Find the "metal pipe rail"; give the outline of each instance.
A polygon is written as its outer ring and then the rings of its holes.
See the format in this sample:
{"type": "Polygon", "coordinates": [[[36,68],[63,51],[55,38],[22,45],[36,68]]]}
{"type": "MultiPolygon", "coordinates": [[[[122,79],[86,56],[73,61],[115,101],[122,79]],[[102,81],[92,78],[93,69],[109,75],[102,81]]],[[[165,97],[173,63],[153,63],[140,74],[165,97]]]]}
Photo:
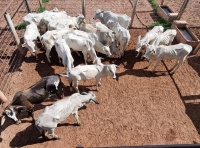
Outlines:
{"type": "Polygon", "coordinates": [[[10,0],[10,1],[6,7],[5,8],[0,15],[0,20],[4,15],[5,13],[9,8],[13,2],[15,0],[10,0]]]}

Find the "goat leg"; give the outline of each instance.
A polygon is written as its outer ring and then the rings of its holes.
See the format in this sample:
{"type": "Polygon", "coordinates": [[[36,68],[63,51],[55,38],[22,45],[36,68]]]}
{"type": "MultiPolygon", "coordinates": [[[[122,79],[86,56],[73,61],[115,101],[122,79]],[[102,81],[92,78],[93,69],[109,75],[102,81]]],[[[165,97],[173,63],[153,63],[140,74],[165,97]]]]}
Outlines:
{"type": "Polygon", "coordinates": [[[29,118],[31,115],[32,119],[33,124],[35,121],[34,115],[32,110],[29,110],[28,113],[29,118]]]}

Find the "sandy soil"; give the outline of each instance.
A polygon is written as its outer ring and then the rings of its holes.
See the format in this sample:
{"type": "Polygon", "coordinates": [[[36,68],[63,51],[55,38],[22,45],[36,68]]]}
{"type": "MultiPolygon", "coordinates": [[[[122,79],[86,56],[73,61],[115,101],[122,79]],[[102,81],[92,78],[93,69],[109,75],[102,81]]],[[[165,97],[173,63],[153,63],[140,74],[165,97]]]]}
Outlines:
{"type": "MultiPolygon", "coordinates": [[[[56,140],[44,141],[40,136],[38,131],[26,114],[19,115],[23,122],[19,125],[15,125],[9,118],[0,130],[2,139],[0,147],[4,148],[9,147],[47,147],[51,148],[56,147],[65,147],[70,148],[78,146],[90,147],[109,146],[126,146],[147,145],[170,144],[186,144],[199,143],[200,139],[199,135],[200,129],[200,108],[199,103],[200,95],[200,78],[200,59],[199,55],[195,56],[193,55],[189,56],[181,68],[172,76],[170,76],[168,70],[173,67],[175,61],[166,61],[160,64],[157,69],[155,74],[151,74],[152,66],[148,69],[143,69],[149,62],[135,58],[136,54],[135,50],[138,36],[140,35],[144,36],[147,31],[146,29],[130,29],[131,40],[125,53],[125,57],[121,59],[111,59],[101,55],[104,59],[102,62],[106,64],[113,63],[119,65],[117,72],[117,79],[113,80],[111,77],[103,78],[101,87],[98,93],[95,89],[95,79],[84,82],[80,82],[79,87],[80,91],[93,91],[96,95],[100,105],[90,104],[86,105],[86,109],[79,110],[79,117],[81,122],[81,126],[74,126],[74,117],[70,116],[56,128],[56,133],[62,139],[56,140]]],[[[42,77],[53,74],[64,73],[66,68],[58,64],[58,59],[53,49],[51,53],[53,63],[49,64],[45,56],[44,50],[40,49],[38,61],[31,57],[28,51],[27,57],[23,59],[22,66],[22,72],[18,71],[14,73],[14,76],[10,86],[10,91],[7,95],[10,100],[18,90],[24,90],[36,82],[42,77]]],[[[102,7],[117,12],[126,13],[131,16],[131,6],[129,0],[119,1],[121,0],[100,0],[98,1],[90,0],[86,2],[86,17],[88,22],[93,22],[92,17],[95,10],[102,7]]],[[[55,7],[66,10],[71,16],[81,12],[81,2],[77,0],[69,0],[64,3],[60,0],[54,1],[50,0],[47,6],[47,10],[55,7]]],[[[49,105],[56,101],[56,97],[39,104],[35,105],[35,114],[36,118],[46,105],[49,105]]],[[[151,6],[147,0],[141,0],[137,8],[138,11],[152,11],[151,6]]],[[[138,13],[138,17],[142,20],[144,24],[148,24],[154,21],[149,13],[138,13]]],[[[72,95],[69,91],[69,86],[65,78],[61,78],[65,85],[65,97],[72,95]]],[[[182,1],[171,2],[165,1],[171,5],[174,10],[178,10],[182,1]]],[[[75,65],[84,63],[83,57],[79,57],[74,53],[75,65]]],[[[137,27],[144,27],[136,17],[133,24],[137,27]]],[[[190,14],[184,14],[184,18],[190,20],[190,14]]],[[[191,4],[196,7],[196,2],[191,4]]],[[[199,0],[195,0],[198,4],[199,0]]],[[[197,23],[193,19],[192,22],[197,23]]]]}

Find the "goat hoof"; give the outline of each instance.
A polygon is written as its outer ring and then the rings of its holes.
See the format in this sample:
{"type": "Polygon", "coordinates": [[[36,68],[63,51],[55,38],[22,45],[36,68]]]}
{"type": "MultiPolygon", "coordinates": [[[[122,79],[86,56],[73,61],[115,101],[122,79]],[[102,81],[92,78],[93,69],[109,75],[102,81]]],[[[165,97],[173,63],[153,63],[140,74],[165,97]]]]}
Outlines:
{"type": "Polygon", "coordinates": [[[53,136],[52,140],[60,140],[62,138],[56,137],[58,138],[54,137],[53,136]]]}
{"type": "Polygon", "coordinates": [[[55,137],[54,135],[52,139],[59,140],[60,139],[56,134],[55,137]]]}
{"type": "Polygon", "coordinates": [[[76,126],[80,126],[82,124],[78,123],[73,124],[76,126]]]}

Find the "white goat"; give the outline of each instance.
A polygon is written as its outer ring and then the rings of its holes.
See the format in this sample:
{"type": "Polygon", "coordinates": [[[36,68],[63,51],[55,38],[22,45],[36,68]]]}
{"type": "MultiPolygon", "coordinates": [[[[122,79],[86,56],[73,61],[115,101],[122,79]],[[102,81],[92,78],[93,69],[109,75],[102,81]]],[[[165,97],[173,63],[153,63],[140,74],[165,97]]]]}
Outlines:
{"type": "Polygon", "coordinates": [[[93,47],[93,44],[91,40],[90,39],[79,36],[72,33],[68,33],[66,34],[61,38],[65,39],[65,40],[69,47],[75,51],[82,51],[84,57],[85,63],[86,64],[87,64],[88,56],[88,54],[93,63],[97,63],[98,59],[98,58],[95,51],[93,47]]]}
{"type": "Polygon", "coordinates": [[[173,68],[169,71],[171,71],[170,74],[173,74],[183,63],[187,56],[191,53],[193,47],[187,44],[179,43],[179,44],[167,46],[163,45],[155,46],[151,45],[147,45],[147,47],[146,51],[144,55],[145,58],[149,59],[149,63],[146,68],[150,68],[149,67],[155,59],[156,61],[156,63],[154,69],[153,68],[152,73],[154,73],[156,68],[162,59],[163,60],[171,60],[176,59],[177,61],[173,68]]]}
{"type": "Polygon", "coordinates": [[[137,58],[139,55],[141,51],[142,53],[142,49],[146,49],[147,44],[153,44],[155,40],[158,36],[158,35],[164,31],[164,27],[162,26],[155,26],[153,29],[146,33],[146,34],[141,40],[141,36],[142,35],[138,36],[138,40],[136,50],[138,52],[136,56],[137,58]]]}
{"type": "Polygon", "coordinates": [[[66,28],[61,30],[56,30],[48,31],[44,34],[41,36],[41,41],[44,46],[45,46],[46,52],[46,54],[45,52],[47,58],[49,62],[50,64],[51,62],[50,57],[49,53],[50,55],[51,50],[55,43],[55,39],[58,38],[62,38],[62,36],[68,32],[72,31],[74,29],[70,28],[68,29],[66,28]]]}
{"type": "Polygon", "coordinates": [[[30,22],[30,24],[26,26],[26,30],[24,34],[24,42],[22,46],[23,47],[24,47],[28,48],[32,55],[36,56],[37,57],[36,51],[36,47],[35,42],[37,39],[38,37],[40,40],[40,34],[38,30],[37,26],[34,22],[30,22]]]}
{"type": "Polygon", "coordinates": [[[59,74],[62,76],[66,77],[69,82],[70,86],[70,91],[72,91],[72,83],[74,83],[74,86],[77,92],[79,92],[78,86],[78,82],[80,81],[84,81],[95,78],[96,80],[96,89],[99,90],[99,87],[97,86],[101,85],[100,81],[102,77],[104,77],[111,76],[114,80],[116,77],[116,69],[118,66],[114,64],[111,64],[105,65],[101,63],[93,65],[79,65],[71,69],[71,72],[67,75],[59,74]]]}
{"type": "Polygon", "coordinates": [[[51,106],[47,106],[41,114],[40,114],[35,123],[36,126],[39,130],[43,137],[44,139],[46,131],[48,131],[48,135],[52,136],[54,138],[58,139],[58,137],[54,132],[54,131],[58,124],[59,123],[65,120],[69,115],[73,114],[76,119],[78,125],[80,125],[80,122],[78,118],[78,109],[82,107],[87,103],[94,103],[99,104],[96,99],[96,95],[94,93],[90,92],[88,93],[84,93],[78,94],[80,93],[75,93],[68,97],[63,99],[56,102],[52,105],[51,106]]]}
{"type": "Polygon", "coordinates": [[[107,56],[111,56],[110,49],[108,46],[104,46],[98,39],[96,34],[94,33],[90,33],[78,30],[74,30],[74,31],[69,32],[72,33],[76,35],[81,37],[86,38],[92,41],[94,49],[96,49],[94,50],[103,54],[106,54],[107,56]]]}
{"type": "Polygon", "coordinates": [[[168,29],[164,32],[159,34],[155,40],[154,43],[155,41],[154,45],[156,46],[161,45],[171,45],[171,44],[173,41],[177,33],[178,32],[174,29],[168,29]]]}
{"type": "Polygon", "coordinates": [[[64,39],[61,39],[59,38],[55,40],[55,47],[59,57],[60,57],[59,60],[60,64],[61,63],[60,58],[62,59],[62,64],[65,65],[63,66],[67,68],[67,72],[70,72],[71,70],[74,66],[74,60],[71,54],[70,48],[69,47],[66,43],[64,39]]]}
{"type": "Polygon", "coordinates": [[[108,21],[107,24],[110,29],[115,32],[117,41],[117,43],[121,44],[119,45],[120,51],[119,58],[121,58],[121,56],[124,56],[124,50],[126,50],[126,48],[129,42],[131,37],[129,32],[130,31],[121,26],[120,25],[118,22],[108,21]]]}

